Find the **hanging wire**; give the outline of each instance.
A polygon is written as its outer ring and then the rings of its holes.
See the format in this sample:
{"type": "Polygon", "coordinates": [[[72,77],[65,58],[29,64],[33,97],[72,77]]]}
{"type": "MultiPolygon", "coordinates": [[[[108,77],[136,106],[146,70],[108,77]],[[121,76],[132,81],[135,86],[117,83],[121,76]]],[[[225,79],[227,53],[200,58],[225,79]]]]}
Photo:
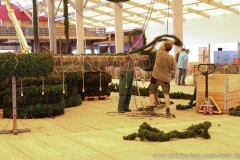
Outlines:
{"type": "Polygon", "coordinates": [[[63,70],[63,81],[62,85],[63,89],[63,94],[65,94],[65,89],[64,85],[65,81],[64,72],[63,70]]]}
{"type": "Polygon", "coordinates": [[[43,76],[43,80],[42,89],[42,95],[44,95],[44,78],[43,76]]]}
{"type": "Polygon", "coordinates": [[[85,92],[84,83],[84,60],[86,59],[83,59],[82,72],[82,81],[83,85],[82,92],[85,92]]]}
{"type": "Polygon", "coordinates": [[[21,91],[21,96],[23,96],[22,83],[22,78],[20,78],[21,84],[21,89],[20,87],[21,91]]]}
{"type": "Polygon", "coordinates": [[[100,72],[100,84],[99,91],[102,91],[101,82],[101,70],[100,72]]]}
{"type": "Polygon", "coordinates": [[[147,15],[142,28],[142,32],[136,43],[128,50],[130,51],[137,45],[145,32],[145,31],[147,27],[152,14],[152,10],[154,5],[154,0],[151,0],[150,6],[148,10],[147,15]]]}
{"type": "Polygon", "coordinates": [[[167,33],[168,35],[168,31],[169,19],[169,14],[170,4],[170,0],[168,0],[168,11],[167,24],[167,33]]]}

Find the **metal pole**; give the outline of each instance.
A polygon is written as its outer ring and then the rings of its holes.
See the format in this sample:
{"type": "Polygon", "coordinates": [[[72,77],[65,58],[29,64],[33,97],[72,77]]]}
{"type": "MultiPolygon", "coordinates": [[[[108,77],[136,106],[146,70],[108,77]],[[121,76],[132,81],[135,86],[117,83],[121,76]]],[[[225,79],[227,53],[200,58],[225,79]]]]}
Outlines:
{"type": "Polygon", "coordinates": [[[16,78],[13,74],[12,79],[12,98],[13,112],[13,131],[14,135],[17,135],[17,113],[16,108],[17,110],[16,101],[16,78]]]}

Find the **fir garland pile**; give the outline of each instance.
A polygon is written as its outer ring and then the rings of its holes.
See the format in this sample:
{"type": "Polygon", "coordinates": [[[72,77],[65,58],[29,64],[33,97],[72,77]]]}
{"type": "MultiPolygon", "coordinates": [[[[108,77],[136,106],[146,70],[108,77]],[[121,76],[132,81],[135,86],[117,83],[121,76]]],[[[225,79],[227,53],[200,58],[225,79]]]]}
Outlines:
{"type": "MultiPolygon", "coordinates": [[[[68,107],[72,107],[81,105],[82,101],[81,96],[77,92],[77,87],[76,85],[78,81],[80,73],[67,73],[65,76],[65,82],[63,86],[63,80],[62,75],[52,73],[52,74],[46,77],[39,77],[41,78],[31,77],[23,78],[22,81],[19,77],[16,82],[17,88],[17,112],[18,118],[42,118],[55,116],[64,114],[64,108],[68,107]],[[65,93],[62,91],[65,90],[65,93]]],[[[4,118],[11,118],[12,114],[12,98],[11,79],[6,79],[5,81],[6,87],[5,94],[3,98],[2,97],[4,106],[3,114],[4,118]]]]}
{"type": "Polygon", "coordinates": [[[195,86],[194,92],[191,98],[190,99],[190,103],[189,101],[188,105],[182,105],[180,104],[176,105],[176,109],[179,110],[184,110],[195,107],[196,105],[196,101],[194,104],[194,102],[196,99],[196,88],[195,86]]]}
{"type": "Polygon", "coordinates": [[[240,106],[238,106],[234,109],[230,110],[229,115],[233,116],[237,116],[240,117],[240,106]]]}
{"type": "Polygon", "coordinates": [[[110,96],[111,89],[109,89],[109,82],[110,84],[112,80],[112,76],[110,74],[103,72],[101,72],[101,85],[102,89],[100,91],[100,72],[85,72],[84,75],[84,92],[82,91],[83,87],[83,77],[80,78],[77,85],[78,89],[78,92],[81,96],[83,98],[86,96],[101,96],[105,95],[110,96]]]}
{"type": "MultiPolygon", "coordinates": [[[[190,100],[194,97],[197,97],[195,96],[190,94],[186,94],[182,92],[174,92],[169,94],[172,100],[173,99],[183,99],[190,100]]],[[[149,92],[148,88],[143,88],[139,87],[140,96],[149,96],[149,92]]],[[[117,84],[110,84],[109,87],[110,91],[117,92],[119,91],[119,85],[117,84]]],[[[138,90],[137,86],[134,85],[132,88],[132,95],[138,95],[138,90]]],[[[161,90],[158,90],[159,95],[158,97],[160,98],[164,98],[164,95],[161,90]]]]}
{"type": "Polygon", "coordinates": [[[138,131],[138,133],[134,133],[130,134],[127,136],[123,136],[123,139],[126,140],[135,140],[135,138],[140,138],[141,141],[147,140],[150,141],[158,141],[160,142],[169,141],[174,138],[184,139],[187,138],[194,138],[201,137],[206,139],[210,139],[211,138],[209,133],[208,130],[211,126],[211,122],[207,121],[203,122],[205,123],[200,123],[196,125],[193,125],[189,127],[184,131],[180,132],[176,130],[171,131],[167,133],[165,133],[156,128],[152,127],[148,124],[145,122],[141,125],[138,131]]]}
{"type": "Polygon", "coordinates": [[[6,78],[4,78],[0,77],[0,109],[3,109],[4,104],[3,103],[3,98],[6,94],[6,89],[7,87],[6,82],[6,78]]]}
{"type": "Polygon", "coordinates": [[[49,54],[44,53],[40,53],[22,54],[9,53],[7,54],[0,54],[0,77],[3,77],[10,78],[14,75],[16,77],[40,77],[49,75],[53,70],[53,56],[49,54]]]}

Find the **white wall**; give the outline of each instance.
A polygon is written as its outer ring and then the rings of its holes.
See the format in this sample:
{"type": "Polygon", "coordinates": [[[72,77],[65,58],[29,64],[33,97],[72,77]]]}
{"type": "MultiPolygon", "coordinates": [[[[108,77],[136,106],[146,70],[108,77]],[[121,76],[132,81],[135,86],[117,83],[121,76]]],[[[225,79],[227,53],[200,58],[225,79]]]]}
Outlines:
{"type": "MultiPolygon", "coordinates": [[[[212,46],[210,50],[211,58],[214,50],[215,52],[219,48],[223,48],[223,51],[230,50],[237,50],[237,42],[240,42],[240,15],[234,14],[226,14],[225,16],[221,15],[215,16],[211,16],[208,20],[207,18],[203,18],[187,19],[183,24],[183,42],[185,46],[191,50],[189,57],[189,62],[196,62],[198,57],[198,55],[195,56],[196,52],[198,52],[198,47],[207,47],[209,43],[212,46]]],[[[167,25],[166,23],[163,25],[159,24],[153,25],[149,25],[146,30],[146,34],[147,42],[151,41],[156,37],[163,34],[167,34],[167,25]]],[[[168,27],[168,34],[173,34],[173,29],[172,22],[169,22],[168,27]]],[[[155,46],[158,47],[159,45],[155,46]]]]}

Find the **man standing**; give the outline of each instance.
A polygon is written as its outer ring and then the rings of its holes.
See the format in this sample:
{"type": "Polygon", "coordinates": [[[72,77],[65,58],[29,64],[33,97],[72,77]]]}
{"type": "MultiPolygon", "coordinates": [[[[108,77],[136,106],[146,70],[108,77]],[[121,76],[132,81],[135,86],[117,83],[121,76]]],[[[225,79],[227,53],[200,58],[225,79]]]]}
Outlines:
{"type": "Polygon", "coordinates": [[[179,69],[178,81],[178,85],[186,85],[185,82],[186,73],[187,69],[188,57],[189,52],[190,54],[190,50],[188,49],[186,49],[185,52],[180,53],[178,60],[177,68],[179,69]]]}
{"type": "Polygon", "coordinates": [[[121,71],[119,79],[119,95],[118,108],[118,112],[120,113],[131,112],[131,109],[129,109],[130,99],[131,101],[132,89],[132,85],[134,77],[133,64],[130,57],[128,55],[127,61],[124,65],[124,62],[122,68],[121,66],[121,71]]]}
{"type": "MultiPolygon", "coordinates": [[[[180,70],[176,69],[175,74],[175,84],[178,84],[178,79],[179,71],[180,70]]],[[[178,63],[178,58],[180,54],[180,53],[186,51],[184,50],[186,49],[182,48],[181,52],[177,53],[175,56],[176,60],[176,63],[178,63]]]]}
{"type": "Polygon", "coordinates": [[[169,95],[170,89],[171,71],[175,71],[176,69],[176,61],[174,57],[175,56],[170,55],[169,52],[172,49],[174,41],[165,41],[158,50],[156,57],[154,66],[151,79],[150,80],[149,90],[150,106],[148,109],[148,113],[150,114],[154,114],[155,98],[155,96],[158,90],[158,87],[161,85],[164,96],[166,108],[166,115],[169,116],[171,115],[170,110],[170,99],[169,95]]]}

